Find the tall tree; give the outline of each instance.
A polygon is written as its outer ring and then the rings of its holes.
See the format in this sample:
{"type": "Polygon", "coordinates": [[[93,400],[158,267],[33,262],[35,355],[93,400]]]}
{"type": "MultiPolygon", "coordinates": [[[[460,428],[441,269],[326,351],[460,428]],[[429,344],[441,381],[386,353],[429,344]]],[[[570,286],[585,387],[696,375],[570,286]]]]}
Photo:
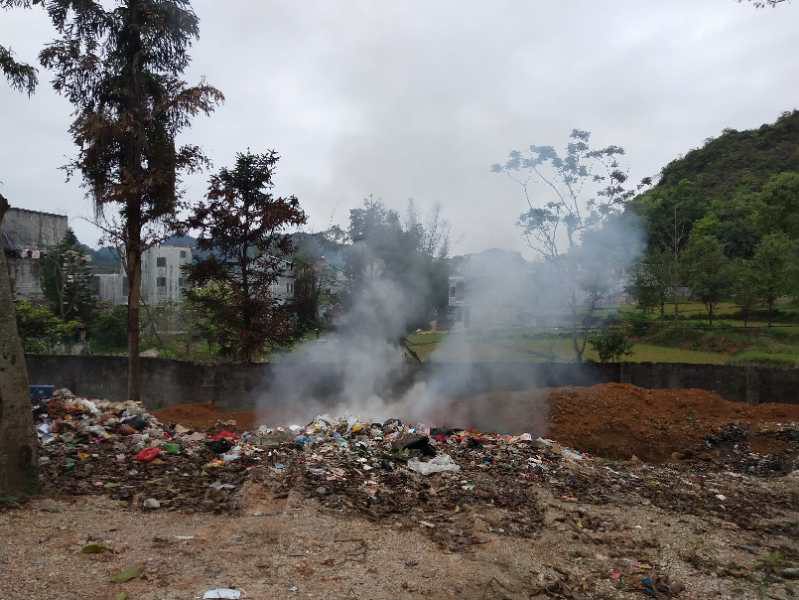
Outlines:
{"type": "Polygon", "coordinates": [[[125,265],[128,281],[128,397],[134,401],[140,398],[140,361],[139,356],[141,261],[142,252],[169,234],[182,195],[181,174],[198,170],[207,163],[197,145],[175,146],[176,135],[190,124],[191,118],[200,113],[209,114],[224,97],[220,91],[204,83],[190,87],[179,78],[191,61],[188,52],[192,42],[198,38],[198,19],[187,0],[115,0],[113,9],[98,1],[53,0],[46,5],[59,37],[40,54],[42,64],[54,71],[53,88],[72,102],[76,112],[70,131],[79,150],[78,157],[66,167],[68,173],[79,172],[88,188],[98,213],[106,216],[106,233],[116,246],[125,248],[125,265]],[[116,211],[110,218],[105,209],[116,211]]]}
{"type": "MultiPolygon", "coordinates": [[[[37,484],[37,462],[36,455],[37,445],[34,432],[30,405],[25,357],[17,329],[14,304],[5,252],[0,238],[0,495],[9,496],[33,492],[37,484]]],[[[8,208],[8,201],[0,194],[0,225],[8,208]]]]}
{"type": "Polygon", "coordinates": [[[273,149],[262,154],[248,152],[236,154],[235,166],[231,169],[224,168],[211,177],[207,199],[198,203],[186,225],[199,232],[198,248],[208,254],[187,267],[190,283],[199,287],[212,284],[221,291],[215,294],[189,292],[193,303],[202,307],[221,325],[218,330],[223,335],[219,342],[224,352],[244,361],[252,361],[267,343],[282,343],[290,337],[288,310],[276,293],[275,286],[288,268],[294,248],[286,229],[304,224],[307,219],[295,196],[281,197],[272,194],[273,178],[279,157],[273,149]]]}

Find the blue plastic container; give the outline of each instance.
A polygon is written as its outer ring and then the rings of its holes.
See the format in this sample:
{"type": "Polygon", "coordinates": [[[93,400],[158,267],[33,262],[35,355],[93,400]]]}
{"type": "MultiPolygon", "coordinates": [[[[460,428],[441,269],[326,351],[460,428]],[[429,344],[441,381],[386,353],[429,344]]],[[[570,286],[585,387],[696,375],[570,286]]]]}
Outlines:
{"type": "Polygon", "coordinates": [[[29,387],[30,399],[32,403],[37,403],[46,400],[51,399],[53,395],[54,389],[54,385],[30,385],[29,387]]]}

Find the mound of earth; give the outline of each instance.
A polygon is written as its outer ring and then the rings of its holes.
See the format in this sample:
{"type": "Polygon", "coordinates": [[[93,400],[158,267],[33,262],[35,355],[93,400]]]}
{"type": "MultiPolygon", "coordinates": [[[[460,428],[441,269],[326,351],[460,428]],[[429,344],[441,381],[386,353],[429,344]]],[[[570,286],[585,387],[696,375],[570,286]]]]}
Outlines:
{"type": "Polygon", "coordinates": [[[764,454],[783,451],[791,441],[772,434],[779,423],[799,421],[799,405],[769,403],[756,405],[727,401],[717,394],[699,389],[646,389],[624,384],[604,384],[588,387],[551,388],[548,393],[550,411],[546,435],[566,445],[607,458],[626,459],[633,456],[652,462],[689,457],[701,450],[705,439],[715,435],[727,425],[737,424],[747,432],[751,449],[764,454]]]}

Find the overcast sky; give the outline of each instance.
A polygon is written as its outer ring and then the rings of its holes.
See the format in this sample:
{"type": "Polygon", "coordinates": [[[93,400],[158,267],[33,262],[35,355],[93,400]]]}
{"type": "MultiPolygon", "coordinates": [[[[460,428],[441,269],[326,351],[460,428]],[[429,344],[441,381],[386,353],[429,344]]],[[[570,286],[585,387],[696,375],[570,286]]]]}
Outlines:
{"type": "MultiPolygon", "coordinates": [[[[590,129],[597,145],[618,144],[627,150],[626,163],[634,180],[656,173],[670,160],[728,127],[742,129],[760,126],[799,104],[799,1],[760,11],[734,0],[607,1],[445,2],[198,0],[193,3],[201,22],[201,37],[193,49],[194,60],[187,78],[191,83],[203,76],[226,94],[226,103],[210,118],[198,118],[183,139],[200,144],[217,167],[230,164],[237,150],[276,148],[282,156],[277,179],[278,192],[296,194],[310,216],[309,231],[346,223],[349,210],[371,194],[402,211],[410,197],[423,209],[439,201],[452,227],[454,253],[472,252],[491,247],[525,250],[515,222],[523,206],[517,187],[504,176],[489,172],[490,164],[503,161],[509,150],[536,144],[562,146],[572,128],[590,129]]],[[[30,99],[0,84],[0,191],[16,206],[65,214],[81,240],[95,246],[100,233],[78,217],[91,217],[91,206],[77,180],[66,183],[58,167],[75,152],[68,135],[71,107],[50,89],[48,72],[41,70],[39,91],[30,99]]],[[[32,60],[53,34],[42,11],[0,12],[0,43],[11,46],[20,59],[32,60]]],[[[189,180],[189,199],[205,193],[204,177],[189,180]]]]}

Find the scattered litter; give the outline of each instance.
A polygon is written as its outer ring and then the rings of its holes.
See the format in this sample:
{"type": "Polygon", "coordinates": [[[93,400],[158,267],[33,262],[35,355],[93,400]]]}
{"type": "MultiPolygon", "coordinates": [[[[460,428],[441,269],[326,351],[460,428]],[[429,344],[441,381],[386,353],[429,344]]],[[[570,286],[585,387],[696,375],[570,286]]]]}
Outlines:
{"type": "Polygon", "coordinates": [[[137,461],[146,463],[151,462],[160,456],[162,452],[160,448],[151,447],[146,449],[142,450],[136,454],[135,459],[137,461]]]}
{"type": "Polygon", "coordinates": [[[143,505],[144,508],[149,510],[160,509],[160,503],[157,499],[151,498],[147,498],[149,499],[144,500],[143,505]]]}
{"type": "Polygon", "coordinates": [[[240,590],[225,588],[219,588],[206,591],[203,596],[203,600],[214,600],[218,599],[233,600],[239,600],[242,596],[240,590]]]}
{"type": "Polygon", "coordinates": [[[135,566],[127,569],[111,577],[111,581],[114,583],[125,583],[139,577],[143,574],[143,568],[139,566],[135,566]]]}
{"type": "Polygon", "coordinates": [[[448,472],[456,472],[460,471],[460,466],[455,463],[449,455],[445,454],[440,454],[427,462],[423,462],[417,459],[412,459],[407,462],[408,468],[423,475],[428,475],[433,473],[448,472]]]}

